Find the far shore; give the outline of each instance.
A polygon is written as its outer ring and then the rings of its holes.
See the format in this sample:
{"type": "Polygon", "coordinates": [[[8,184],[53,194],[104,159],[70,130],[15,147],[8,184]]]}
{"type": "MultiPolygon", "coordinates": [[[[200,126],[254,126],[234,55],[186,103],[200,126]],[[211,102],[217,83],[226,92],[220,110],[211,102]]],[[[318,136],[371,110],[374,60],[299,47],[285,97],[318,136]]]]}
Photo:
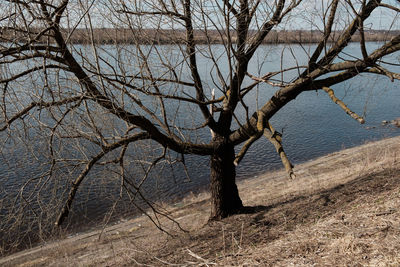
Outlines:
{"type": "MultiPolygon", "coordinates": [[[[113,28],[99,28],[93,29],[93,34],[87,29],[77,28],[79,29],[63,29],[64,34],[69,43],[78,44],[91,44],[93,42],[97,44],[152,44],[156,45],[171,44],[184,44],[187,42],[186,37],[186,31],[182,29],[175,30],[161,29],[135,29],[113,28]]],[[[272,30],[264,40],[262,44],[296,44],[319,43],[323,38],[323,33],[316,30],[308,31],[310,30],[282,30],[278,31],[272,30]]],[[[222,29],[220,31],[212,30],[203,31],[200,29],[194,31],[195,44],[228,44],[228,36],[226,30],[222,29]]],[[[369,30],[364,33],[366,42],[378,42],[390,40],[391,38],[400,34],[400,31],[391,31],[369,30]]],[[[15,37],[21,41],[27,39],[24,33],[15,33],[10,30],[0,28],[1,35],[0,42],[15,41],[15,37]]],[[[343,34],[339,31],[334,31],[326,42],[334,42],[343,34]]],[[[360,43],[361,37],[360,33],[355,33],[351,41],[360,43]]],[[[232,31],[229,37],[231,43],[236,43],[236,33],[232,31]]],[[[257,30],[253,30],[248,33],[250,39],[257,34],[257,30]]],[[[31,37],[35,36],[35,32],[28,33],[31,37]]],[[[50,41],[43,37],[43,43],[50,41]]],[[[40,32],[41,28],[36,31],[40,32]]]]}
{"type": "Polygon", "coordinates": [[[269,173],[240,181],[238,187],[245,205],[253,208],[247,213],[233,216],[219,222],[207,223],[209,211],[209,193],[205,192],[195,195],[189,196],[177,203],[163,205],[163,209],[188,232],[182,232],[175,223],[165,218],[160,218],[161,227],[171,235],[159,231],[145,216],[124,221],[112,226],[103,227],[92,231],[71,236],[5,257],[0,260],[0,266],[45,266],[50,265],[73,266],[88,266],[133,265],[148,264],[158,266],[165,264],[182,264],[191,262],[222,266],[243,266],[240,264],[271,264],[279,266],[296,265],[307,266],[315,264],[320,265],[343,265],[358,263],[362,265],[373,265],[378,262],[395,266],[400,263],[399,243],[394,242],[400,233],[400,136],[398,136],[339,151],[304,163],[295,167],[297,178],[291,181],[283,170],[269,173]]]}

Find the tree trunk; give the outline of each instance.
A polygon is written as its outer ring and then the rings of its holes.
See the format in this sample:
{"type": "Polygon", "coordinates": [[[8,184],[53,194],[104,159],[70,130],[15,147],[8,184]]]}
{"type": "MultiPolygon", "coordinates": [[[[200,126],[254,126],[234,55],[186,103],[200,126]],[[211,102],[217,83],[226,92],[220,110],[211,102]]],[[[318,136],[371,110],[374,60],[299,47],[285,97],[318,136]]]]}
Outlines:
{"type": "Polygon", "coordinates": [[[239,212],[243,205],[239,195],[235,180],[236,174],[234,162],[235,153],[233,145],[225,141],[225,138],[216,136],[212,139],[217,144],[215,152],[211,157],[211,161],[210,165],[211,171],[210,177],[211,205],[211,216],[210,220],[218,220],[239,212]]]}

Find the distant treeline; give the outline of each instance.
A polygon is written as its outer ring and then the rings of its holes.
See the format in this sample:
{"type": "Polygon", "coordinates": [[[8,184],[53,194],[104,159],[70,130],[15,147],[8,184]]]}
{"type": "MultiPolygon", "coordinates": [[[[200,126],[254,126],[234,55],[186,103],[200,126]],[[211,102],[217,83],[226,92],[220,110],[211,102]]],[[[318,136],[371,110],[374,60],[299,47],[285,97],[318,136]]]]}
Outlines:
{"type": "MultiPolygon", "coordinates": [[[[138,30],[102,28],[93,30],[93,39],[95,43],[100,44],[184,44],[186,41],[186,31],[182,30],[150,29],[142,29],[138,30]]],[[[324,37],[322,32],[314,30],[310,31],[300,30],[294,30],[292,31],[271,31],[263,42],[266,44],[292,43],[317,43],[324,37]]],[[[197,44],[222,44],[228,42],[228,35],[226,31],[222,31],[210,30],[206,31],[202,30],[194,30],[194,37],[197,44]]],[[[76,29],[71,33],[65,29],[64,32],[65,37],[72,43],[81,44],[87,44],[91,43],[91,34],[88,30],[82,29],[76,29]]],[[[400,30],[394,31],[389,31],[369,30],[364,32],[365,40],[370,42],[391,40],[391,38],[400,34],[400,30]]],[[[0,28],[0,42],[7,42],[18,39],[19,41],[23,41],[27,39],[27,34],[22,32],[4,28],[0,28]]],[[[333,41],[343,33],[338,31],[332,33],[329,41],[333,41]]],[[[234,31],[230,31],[229,35],[232,43],[236,43],[236,35],[234,31]]],[[[351,40],[354,42],[359,42],[361,38],[360,33],[356,33],[351,40]]],[[[258,33],[255,30],[248,33],[250,36],[254,36],[258,33]]],[[[40,42],[46,42],[47,37],[45,36],[40,39],[40,42]]],[[[33,32],[29,34],[31,38],[36,34],[33,32]]],[[[36,32],[40,32],[39,28],[36,32]]]]}

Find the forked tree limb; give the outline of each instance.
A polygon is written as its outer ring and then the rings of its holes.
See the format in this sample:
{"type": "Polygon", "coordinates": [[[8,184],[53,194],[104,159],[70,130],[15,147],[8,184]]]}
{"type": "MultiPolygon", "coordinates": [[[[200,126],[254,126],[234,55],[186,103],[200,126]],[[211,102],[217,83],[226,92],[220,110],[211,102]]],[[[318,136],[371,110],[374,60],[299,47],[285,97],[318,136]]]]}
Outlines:
{"type": "Polygon", "coordinates": [[[14,81],[20,78],[28,75],[34,72],[39,71],[46,69],[55,69],[60,70],[69,71],[69,69],[63,66],[54,64],[47,64],[49,65],[42,66],[38,66],[28,69],[25,70],[19,73],[4,79],[1,79],[0,82],[2,84],[8,83],[9,82],[14,81]]]}
{"type": "MultiPolygon", "coordinates": [[[[318,45],[314,52],[310,58],[309,63],[310,66],[316,63],[317,60],[323,51],[330,36],[332,31],[332,27],[334,22],[335,17],[339,1],[340,0],[335,0],[332,2],[330,14],[328,18],[328,21],[325,27],[324,32],[324,36],[323,38],[318,45]]],[[[310,69],[311,71],[311,66],[310,69]]]]}
{"type": "MultiPolygon", "coordinates": [[[[387,55],[391,54],[400,50],[400,35],[398,35],[370,54],[368,58],[369,63],[360,60],[356,61],[350,61],[325,65],[325,69],[318,68],[312,73],[306,75],[308,77],[300,78],[288,85],[278,90],[264,106],[260,110],[264,115],[264,120],[268,120],[285,105],[297,97],[301,93],[305,91],[317,90],[343,82],[357,76],[362,72],[368,72],[380,74],[384,73],[377,73],[377,70],[368,71],[368,67],[376,66],[376,61],[387,55]],[[326,78],[318,79],[317,78],[330,72],[340,70],[346,70],[342,72],[326,78]]],[[[245,141],[256,132],[257,117],[258,113],[256,111],[247,123],[236,130],[230,135],[230,139],[233,143],[238,144],[245,141]]],[[[362,121],[357,119],[360,123],[362,121]]]]}
{"type": "Polygon", "coordinates": [[[388,70],[380,66],[378,66],[366,70],[363,72],[367,72],[371,73],[384,75],[390,78],[391,81],[393,82],[395,79],[400,80],[400,75],[399,73],[395,73],[388,70]]]}
{"type": "Polygon", "coordinates": [[[233,7],[231,3],[229,3],[229,0],[224,0],[224,5],[227,6],[228,10],[228,11],[232,12],[233,15],[237,17],[239,16],[239,14],[237,10],[233,7]]]}
{"type": "MultiPolygon", "coordinates": [[[[326,55],[319,60],[317,64],[314,68],[318,66],[324,66],[331,63],[343,50],[351,40],[352,37],[360,26],[360,22],[365,21],[378,6],[381,2],[381,0],[370,0],[367,4],[362,6],[362,9],[358,17],[354,19],[340,37],[331,48],[327,51],[326,55]]],[[[305,72],[302,76],[308,72],[315,70],[311,68],[305,72]]]]}
{"type": "Polygon", "coordinates": [[[257,125],[257,129],[256,133],[251,136],[250,137],[245,143],[242,148],[239,152],[235,158],[234,163],[235,166],[237,166],[243,158],[246,153],[252,144],[262,136],[264,129],[264,114],[261,112],[259,112],[258,115],[257,125]]]}
{"type": "Polygon", "coordinates": [[[250,137],[245,143],[240,151],[237,155],[234,161],[235,167],[239,164],[242,159],[251,145],[263,135],[273,144],[277,152],[281,159],[283,165],[288,174],[290,179],[295,179],[296,177],[293,170],[293,166],[289,160],[283,148],[281,134],[274,129],[268,121],[265,124],[264,119],[264,115],[262,112],[258,112],[257,130],[255,134],[250,137]]]}
{"type": "Polygon", "coordinates": [[[87,175],[95,164],[104,156],[108,153],[120,147],[135,141],[141,140],[149,138],[149,135],[146,133],[138,133],[134,135],[123,139],[110,145],[105,146],[102,151],[95,156],[87,163],[85,167],[80,174],[74,181],[71,188],[66,201],[63,207],[56,220],[55,225],[60,226],[68,215],[70,211],[71,207],[77,191],[82,182],[87,175]]]}
{"type": "Polygon", "coordinates": [[[77,96],[69,98],[66,98],[58,101],[48,102],[41,101],[37,102],[32,102],[23,109],[15,114],[9,119],[5,119],[5,124],[4,126],[0,128],[0,132],[5,130],[16,120],[21,118],[28,113],[33,109],[36,107],[41,108],[48,108],[56,106],[60,106],[75,102],[82,100],[86,98],[84,95],[80,95],[82,96],[77,96]]]}
{"type": "Polygon", "coordinates": [[[235,158],[234,163],[235,166],[237,166],[243,158],[246,153],[252,144],[262,136],[262,132],[257,132],[256,134],[252,136],[246,141],[241,149],[235,158]]]}
{"type": "Polygon", "coordinates": [[[295,179],[296,177],[293,170],[293,166],[289,160],[283,148],[281,134],[276,131],[271,125],[268,121],[267,124],[264,130],[264,135],[274,146],[281,159],[283,165],[284,165],[285,169],[288,174],[290,179],[295,179]]]}
{"type": "MultiPolygon", "coordinates": [[[[60,47],[64,51],[63,56],[65,61],[81,84],[86,88],[88,94],[101,106],[121,119],[131,124],[139,127],[148,133],[152,139],[156,141],[165,147],[167,147],[177,152],[184,153],[192,153],[202,155],[208,155],[213,153],[213,148],[211,145],[201,144],[195,144],[184,142],[175,139],[163,133],[147,118],[143,116],[131,113],[113,101],[106,95],[101,93],[94,82],[87,74],[76,60],[70,51],[58,27],[54,31],[54,38],[60,47]]],[[[211,122],[209,123],[215,122],[212,118],[210,118],[211,122]]],[[[207,113],[209,114],[208,108],[207,113]]]]}
{"type": "MultiPolygon", "coordinates": [[[[185,24],[186,38],[186,50],[188,57],[189,62],[188,62],[191,74],[196,92],[196,99],[201,102],[205,102],[204,88],[202,82],[199,72],[196,56],[196,42],[194,36],[194,29],[192,19],[192,9],[189,0],[185,0],[183,3],[184,14],[185,18],[184,20],[185,24]]],[[[215,131],[217,130],[217,126],[215,120],[211,115],[208,109],[207,105],[202,104],[198,104],[198,108],[199,107],[204,117],[209,123],[209,127],[215,131]]]]}

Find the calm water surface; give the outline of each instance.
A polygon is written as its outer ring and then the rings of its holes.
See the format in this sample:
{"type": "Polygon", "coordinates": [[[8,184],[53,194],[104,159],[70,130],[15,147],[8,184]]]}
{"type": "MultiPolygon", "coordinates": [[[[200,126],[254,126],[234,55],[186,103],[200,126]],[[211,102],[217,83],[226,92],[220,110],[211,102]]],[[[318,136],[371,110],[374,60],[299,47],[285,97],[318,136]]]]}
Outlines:
{"type": "MultiPolygon", "coordinates": [[[[325,92],[307,92],[302,94],[282,109],[271,121],[273,126],[279,131],[283,133],[283,141],[284,147],[291,161],[296,164],[345,148],[356,146],[372,140],[399,135],[400,129],[390,126],[381,126],[382,120],[390,120],[400,117],[400,85],[399,81],[392,83],[388,78],[371,75],[360,75],[360,77],[333,87],[337,96],[345,102],[353,111],[364,116],[366,120],[365,124],[361,125],[347,115],[337,105],[333,103],[325,92]]],[[[152,173],[153,177],[143,188],[144,193],[154,200],[168,201],[179,198],[191,192],[195,192],[205,188],[208,184],[209,174],[209,161],[207,157],[187,156],[185,160],[188,168],[187,175],[182,165],[177,164],[173,169],[167,166],[161,166],[152,173]]],[[[79,199],[75,206],[75,221],[90,220],[103,217],[106,209],[110,207],[119,196],[119,179],[106,179],[110,173],[102,169],[94,169],[84,183],[85,188],[80,189],[78,195],[79,199]]],[[[41,158],[20,157],[26,152],[23,148],[10,146],[7,153],[3,153],[0,159],[0,175],[3,189],[0,193],[3,197],[17,190],[23,180],[41,173],[45,167],[37,163],[41,158]]],[[[282,167],[280,160],[271,144],[261,137],[251,148],[237,169],[238,179],[244,179],[258,175],[262,173],[282,167]]],[[[257,73],[261,75],[280,67],[281,52],[289,48],[284,45],[265,46],[258,53],[250,66],[250,73],[257,73]]],[[[247,98],[246,103],[250,106],[262,105],[276,90],[264,85],[247,98]]],[[[122,214],[135,212],[125,197],[118,202],[122,214]]],[[[200,56],[199,61],[203,77],[207,77],[211,67],[210,62],[200,56]]],[[[298,46],[292,46],[299,61],[307,59],[304,49],[298,46]]],[[[348,53],[354,55],[358,53],[358,44],[352,44],[347,49],[348,53]]],[[[282,65],[291,66],[296,59],[288,55],[282,65]]],[[[209,131],[200,132],[200,138],[205,139],[209,138],[209,131]]],[[[216,45],[212,48],[217,52],[223,51],[221,46],[216,45]]],[[[287,73],[286,78],[294,77],[297,72],[287,73]]],[[[370,43],[368,49],[374,49],[378,44],[370,43]]],[[[136,153],[145,153],[144,149],[138,149],[136,153]]],[[[2,213],[8,212],[6,208],[2,208],[2,213]]],[[[132,168],[141,168],[133,164],[132,168]]],[[[306,48],[311,50],[314,45],[306,48]]],[[[392,67],[392,71],[399,71],[392,67]]],[[[244,83],[251,83],[248,79],[244,83]]],[[[286,51],[285,55],[290,53],[286,51]]]]}

